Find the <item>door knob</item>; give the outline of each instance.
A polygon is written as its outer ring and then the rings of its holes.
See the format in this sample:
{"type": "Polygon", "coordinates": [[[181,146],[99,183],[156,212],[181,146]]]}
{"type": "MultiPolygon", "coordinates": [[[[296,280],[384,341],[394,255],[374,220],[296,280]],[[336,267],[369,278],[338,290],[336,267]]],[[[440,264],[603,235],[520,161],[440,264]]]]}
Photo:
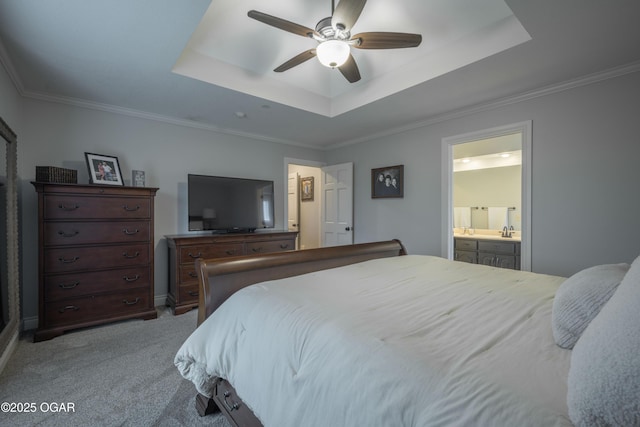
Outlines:
{"type": "Polygon", "coordinates": [[[345,230],[345,231],[349,231],[352,229],[350,227],[346,227],[345,230]]]}

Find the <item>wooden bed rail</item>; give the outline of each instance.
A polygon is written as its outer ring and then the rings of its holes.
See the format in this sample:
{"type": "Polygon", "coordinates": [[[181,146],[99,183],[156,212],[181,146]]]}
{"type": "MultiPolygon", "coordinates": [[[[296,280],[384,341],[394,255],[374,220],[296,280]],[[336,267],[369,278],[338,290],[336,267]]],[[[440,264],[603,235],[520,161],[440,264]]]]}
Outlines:
{"type": "Polygon", "coordinates": [[[269,280],[273,280],[356,263],[372,259],[406,255],[406,251],[399,239],[379,242],[294,251],[234,257],[196,260],[196,267],[199,283],[199,301],[198,326],[230,296],[237,291],[249,285],[269,280]]]}

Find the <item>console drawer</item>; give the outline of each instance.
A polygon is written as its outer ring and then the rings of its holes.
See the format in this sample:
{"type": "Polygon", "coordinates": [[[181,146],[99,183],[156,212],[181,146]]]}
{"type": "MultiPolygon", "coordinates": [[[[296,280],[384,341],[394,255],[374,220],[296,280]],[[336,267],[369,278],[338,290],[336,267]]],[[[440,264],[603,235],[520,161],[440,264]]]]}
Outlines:
{"type": "Polygon", "coordinates": [[[295,249],[295,245],[294,241],[288,240],[279,240],[275,241],[269,241],[255,242],[247,243],[247,255],[263,253],[280,252],[295,249]]]}
{"type": "Polygon", "coordinates": [[[199,258],[218,258],[243,255],[243,243],[237,243],[235,244],[221,244],[199,245],[186,246],[180,248],[180,259],[182,263],[187,263],[199,258]]]}
{"type": "Polygon", "coordinates": [[[183,303],[199,303],[199,285],[197,282],[193,284],[188,284],[179,286],[179,300],[183,303]]]}

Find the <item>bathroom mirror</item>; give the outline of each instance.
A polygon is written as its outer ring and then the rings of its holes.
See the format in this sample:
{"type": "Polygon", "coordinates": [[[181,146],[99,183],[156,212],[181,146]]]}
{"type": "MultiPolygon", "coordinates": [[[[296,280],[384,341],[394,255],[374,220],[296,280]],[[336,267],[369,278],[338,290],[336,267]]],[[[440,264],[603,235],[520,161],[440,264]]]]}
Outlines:
{"type": "Polygon", "coordinates": [[[460,144],[453,147],[453,189],[454,227],[464,227],[478,229],[500,230],[505,226],[521,231],[521,173],[522,155],[520,134],[511,134],[488,139],[460,144]]]}
{"type": "Polygon", "coordinates": [[[4,356],[11,343],[18,338],[20,317],[19,298],[18,215],[17,190],[17,136],[9,126],[0,117],[0,135],[6,147],[6,161],[0,170],[0,182],[2,186],[0,192],[2,199],[2,224],[0,228],[2,232],[0,253],[2,264],[0,268],[0,356],[4,356]]]}

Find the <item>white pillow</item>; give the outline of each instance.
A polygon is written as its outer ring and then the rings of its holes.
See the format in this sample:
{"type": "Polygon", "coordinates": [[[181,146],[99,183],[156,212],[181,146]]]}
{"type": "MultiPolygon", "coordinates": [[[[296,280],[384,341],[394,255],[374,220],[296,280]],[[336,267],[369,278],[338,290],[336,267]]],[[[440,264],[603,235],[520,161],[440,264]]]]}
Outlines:
{"type": "Polygon", "coordinates": [[[613,294],[630,267],[627,263],[621,264],[613,264],[599,265],[582,270],[564,281],[558,289],[553,302],[552,313],[552,331],[556,344],[563,348],[572,349],[585,329],[613,294]]]}
{"type": "Polygon", "coordinates": [[[568,395],[567,402],[571,421],[577,426],[640,426],[640,256],[633,263],[616,291],[593,321],[588,326],[572,351],[568,383],[568,395]]]}

